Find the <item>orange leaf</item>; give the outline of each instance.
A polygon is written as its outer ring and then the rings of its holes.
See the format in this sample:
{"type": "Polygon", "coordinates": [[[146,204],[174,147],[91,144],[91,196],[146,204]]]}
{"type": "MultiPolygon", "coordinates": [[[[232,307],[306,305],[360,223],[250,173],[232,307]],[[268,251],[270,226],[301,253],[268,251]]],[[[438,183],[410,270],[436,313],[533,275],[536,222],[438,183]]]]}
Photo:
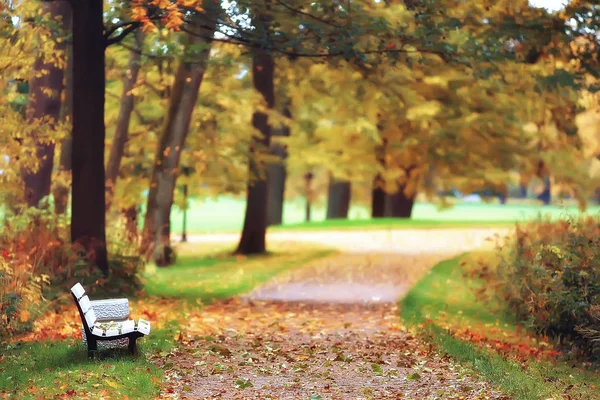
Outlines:
{"type": "Polygon", "coordinates": [[[30,312],[27,310],[22,310],[19,315],[19,317],[20,321],[24,323],[30,319],[30,312]]]}

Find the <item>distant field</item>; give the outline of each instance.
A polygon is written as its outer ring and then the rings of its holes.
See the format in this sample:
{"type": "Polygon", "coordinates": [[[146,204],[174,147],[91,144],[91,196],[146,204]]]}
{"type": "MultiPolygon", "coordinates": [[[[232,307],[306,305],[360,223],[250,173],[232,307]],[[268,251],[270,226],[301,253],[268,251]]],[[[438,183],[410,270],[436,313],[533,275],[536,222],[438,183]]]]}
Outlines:
{"type": "MultiPolygon", "coordinates": [[[[510,204],[460,203],[449,209],[439,211],[436,206],[428,203],[416,203],[413,213],[413,218],[409,221],[388,219],[369,221],[370,211],[364,207],[351,207],[348,221],[325,221],[325,208],[312,208],[312,224],[304,224],[304,204],[300,202],[287,202],[284,207],[284,226],[275,229],[327,228],[392,227],[455,227],[462,226],[503,225],[513,222],[536,218],[540,213],[555,219],[580,215],[576,207],[543,206],[520,204],[510,204]]],[[[222,198],[217,200],[192,201],[188,214],[188,233],[198,233],[240,231],[242,227],[245,209],[245,199],[222,198]]],[[[175,206],[172,213],[172,232],[176,235],[182,231],[182,212],[175,206]]],[[[600,212],[600,208],[595,206],[588,209],[587,214],[596,215],[600,212]]]]}

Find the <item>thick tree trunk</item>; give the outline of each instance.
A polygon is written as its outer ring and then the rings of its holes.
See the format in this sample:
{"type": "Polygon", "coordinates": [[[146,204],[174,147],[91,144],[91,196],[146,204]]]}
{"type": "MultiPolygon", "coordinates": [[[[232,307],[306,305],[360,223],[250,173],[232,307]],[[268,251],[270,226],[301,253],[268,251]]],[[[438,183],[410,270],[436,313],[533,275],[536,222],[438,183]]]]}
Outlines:
{"type": "MultiPolygon", "coordinates": [[[[268,225],[281,225],[283,218],[283,207],[285,195],[286,170],[285,161],[287,157],[287,150],[283,144],[274,141],[270,143],[270,153],[279,158],[277,162],[269,165],[268,170],[268,225]]],[[[277,131],[273,132],[273,136],[289,137],[290,131],[287,126],[277,131]]],[[[285,107],[282,114],[290,119],[291,115],[288,107],[285,107]]]]}
{"type": "Polygon", "coordinates": [[[377,174],[373,181],[372,193],[371,216],[373,218],[381,218],[385,216],[385,210],[386,194],[383,186],[384,184],[383,178],[381,174],[377,174]]]}
{"type": "Polygon", "coordinates": [[[385,200],[385,217],[400,218],[409,218],[411,217],[415,199],[415,196],[407,196],[404,187],[400,187],[396,193],[391,194],[387,194],[385,200]]]}
{"type": "Polygon", "coordinates": [[[131,117],[134,107],[135,100],[134,96],[131,92],[137,82],[137,78],[140,70],[141,51],[143,40],[143,34],[141,30],[137,30],[134,34],[136,51],[131,51],[129,57],[128,66],[123,81],[123,88],[114,137],[112,144],[106,169],[107,202],[106,209],[109,210],[112,202],[120,166],[128,136],[131,117]]]}
{"type": "Polygon", "coordinates": [[[419,171],[415,165],[405,168],[405,173],[408,181],[404,184],[399,185],[398,190],[394,193],[386,195],[385,208],[385,216],[395,218],[409,218],[412,216],[412,212],[417,192],[417,188],[421,177],[419,171]]]}
{"type": "Polygon", "coordinates": [[[328,199],[326,219],[346,219],[348,215],[350,203],[351,189],[351,184],[347,181],[336,181],[331,176],[328,189],[328,199]]]}
{"type": "MultiPolygon", "coordinates": [[[[69,135],[62,140],[61,145],[59,163],[59,175],[60,179],[55,183],[53,189],[54,207],[55,213],[60,215],[65,213],[68,206],[69,194],[70,189],[68,185],[63,182],[70,180],[71,168],[72,146],[72,136],[70,131],[69,135]]],[[[73,66],[72,45],[68,45],[67,67],[65,73],[65,99],[62,105],[61,116],[62,121],[72,121],[73,99],[73,66]]],[[[71,29],[71,18],[69,18],[69,29],[71,29]]]]}
{"type": "MultiPolygon", "coordinates": [[[[61,96],[64,85],[63,81],[64,75],[63,70],[59,64],[45,62],[45,56],[42,52],[36,59],[33,70],[33,76],[30,82],[30,89],[26,117],[29,124],[44,125],[51,128],[60,120],[61,96]]],[[[51,179],[53,164],[55,143],[39,137],[39,132],[34,131],[31,138],[35,147],[35,155],[38,165],[33,169],[25,169],[21,171],[25,187],[25,200],[28,206],[37,207],[42,199],[50,194],[51,179]]],[[[56,41],[54,45],[55,52],[65,55],[67,31],[63,31],[71,17],[71,8],[68,1],[55,1],[42,3],[41,14],[50,14],[50,19],[61,27],[61,41],[56,41]]]]}
{"type": "Polygon", "coordinates": [[[72,187],[71,210],[71,240],[81,246],[89,259],[93,259],[99,269],[108,275],[108,265],[105,228],[105,186],[104,153],[105,132],[104,119],[105,91],[105,41],[103,35],[103,0],[80,0],[72,2],[73,8],[73,122],[72,145],[72,187]]]}
{"type": "MultiPolygon", "coordinates": [[[[157,265],[165,266],[172,263],[172,250],[170,246],[170,215],[179,168],[179,162],[182,150],[189,130],[189,126],[209,57],[210,43],[199,37],[191,34],[186,37],[185,47],[187,50],[177,69],[169,106],[156,155],[156,159],[152,174],[144,226],[143,250],[148,257],[152,254],[157,265]]],[[[196,17],[203,28],[188,28],[197,30],[199,34],[208,37],[212,36],[216,27],[216,15],[207,16],[199,13],[196,17]]]]}
{"type": "MultiPolygon", "coordinates": [[[[261,153],[268,151],[271,137],[271,127],[269,123],[267,114],[260,112],[254,112],[252,122],[254,127],[261,132],[262,138],[253,137],[250,145],[249,178],[247,189],[247,199],[244,223],[242,234],[236,253],[243,254],[258,254],[266,252],[266,245],[265,240],[267,224],[268,190],[267,177],[258,162],[261,153]]],[[[275,103],[274,84],[274,61],[270,54],[262,49],[255,49],[253,55],[252,69],[254,86],[258,92],[262,94],[269,108],[273,108],[275,103]]]]}

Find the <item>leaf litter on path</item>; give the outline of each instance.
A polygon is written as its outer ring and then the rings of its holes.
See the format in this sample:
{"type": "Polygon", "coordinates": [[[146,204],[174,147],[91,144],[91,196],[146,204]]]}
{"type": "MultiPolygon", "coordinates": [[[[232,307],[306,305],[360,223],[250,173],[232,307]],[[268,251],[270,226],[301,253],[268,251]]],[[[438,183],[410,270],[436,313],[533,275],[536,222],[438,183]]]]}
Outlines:
{"type": "Polygon", "coordinates": [[[399,399],[508,399],[490,386],[450,359],[439,354],[427,343],[414,335],[400,323],[396,301],[333,301],[326,295],[328,287],[335,282],[337,290],[343,290],[344,283],[355,282],[376,286],[384,281],[393,285],[409,285],[447,255],[425,256],[394,254],[360,254],[342,255],[315,263],[285,276],[247,296],[211,305],[190,320],[181,345],[166,358],[155,360],[160,365],[167,363],[172,367],[166,372],[166,384],[161,396],[183,399],[399,399]],[[309,302],[289,301],[293,282],[311,282],[324,288],[317,300],[309,302]],[[266,288],[282,294],[276,301],[264,301],[259,294],[266,288]]]}

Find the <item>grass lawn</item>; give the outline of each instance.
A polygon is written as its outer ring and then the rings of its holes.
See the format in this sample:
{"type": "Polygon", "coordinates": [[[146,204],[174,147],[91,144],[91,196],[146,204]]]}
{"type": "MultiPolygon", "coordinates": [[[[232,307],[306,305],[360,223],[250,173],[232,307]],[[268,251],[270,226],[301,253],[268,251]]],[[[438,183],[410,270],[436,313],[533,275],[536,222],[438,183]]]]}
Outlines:
{"type": "MultiPolygon", "coordinates": [[[[90,360],[87,356],[87,351],[79,340],[68,340],[5,344],[0,355],[0,398],[38,399],[55,398],[127,398],[134,399],[155,397],[158,393],[163,377],[163,371],[151,363],[143,356],[133,357],[119,353],[108,353],[104,360],[90,360]]],[[[170,329],[154,330],[149,337],[140,341],[140,351],[146,354],[152,354],[170,351],[173,333],[170,329]]]]}
{"type": "MultiPolygon", "coordinates": [[[[142,355],[134,357],[124,354],[107,352],[103,360],[88,360],[86,351],[79,338],[53,341],[0,343],[0,398],[40,399],[51,398],[89,398],[132,399],[153,398],[158,396],[164,372],[152,363],[151,359],[165,357],[173,347],[178,326],[176,322],[158,324],[153,320],[154,329],[149,336],[139,341],[142,355]]],[[[183,245],[179,246],[180,256],[176,265],[166,268],[147,267],[145,275],[149,297],[134,300],[132,304],[132,317],[139,318],[141,312],[150,310],[159,321],[178,318],[180,309],[199,308],[194,301],[199,300],[205,304],[217,299],[228,298],[248,291],[279,273],[333,253],[326,249],[285,243],[273,246],[273,254],[244,258],[228,256],[223,250],[230,250],[224,245],[211,246],[183,245]]]]}
{"type": "MultiPolygon", "coordinates": [[[[371,220],[369,209],[359,206],[351,206],[348,221],[325,221],[325,207],[314,207],[312,213],[312,223],[304,223],[304,202],[296,202],[286,202],[284,209],[284,226],[271,228],[274,229],[319,229],[360,228],[373,226],[380,228],[420,227],[425,228],[448,226],[471,226],[476,225],[487,226],[492,225],[496,226],[510,224],[520,220],[535,219],[540,213],[556,218],[580,214],[575,206],[550,206],[544,207],[531,204],[512,204],[458,203],[450,209],[440,210],[433,204],[416,202],[413,212],[413,218],[408,221],[391,219],[371,220]]],[[[245,209],[245,200],[226,197],[215,199],[207,199],[203,201],[191,200],[188,212],[188,233],[229,232],[241,232],[245,209]]],[[[174,207],[171,216],[172,231],[175,238],[182,232],[182,211],[174,207]]],[[[587,214],[598,214],[600,207],[589,207],[587,214]]]]}
{"type": "Polygon", "coordinates": [[[461,257],[439,263],[420,281],[411,290],[401,301],[401,317],[410,324],[425,328],[428,338],[444,352],[461,362],[471,367],[485,378],[498,386],[503,392],[520,400],[537,399],[562,398],[593,399],[600,399],[600,377],[590,372],[577,368],[573,368],[567,363],[559,361],[539,361],[532,358],[524,362],[506,356],[505,346],[498,347],[498,343],[505,343],[507,349],[516,349],[520,346],[539,344],[539,340],[528,335],[503,313],[498,305],[485,305],[476,301],[471,289],[478,282],[470,282],[462,276],[461,257]],[[476,332],[478,339],[474,340],[472,335],[467,339],[455,333],[466,329],[476,332]],[[495,351],[489,349],[488,343],[493,343],[495,351]]]}
{"type": "Polygon", "coordinates": [[[198,244],[180,244],[177,264],[168,268],[158,268],[151,265],[147,267],[145,274],[147,292],[152,296],[171,297],[202,302],[206,304],[212,301],[231,297],[251,290],[258,285],[289,269],[301,266],[311,261],[334,253],[335,251],[310,245],[293,244],[284,242],[274,244],[270,246],[272,252],[267,255],[246,257],[229,255],[232,249],[223,245],[218,247],[205,245],[200,256],[198,252],[198,244]]]}

